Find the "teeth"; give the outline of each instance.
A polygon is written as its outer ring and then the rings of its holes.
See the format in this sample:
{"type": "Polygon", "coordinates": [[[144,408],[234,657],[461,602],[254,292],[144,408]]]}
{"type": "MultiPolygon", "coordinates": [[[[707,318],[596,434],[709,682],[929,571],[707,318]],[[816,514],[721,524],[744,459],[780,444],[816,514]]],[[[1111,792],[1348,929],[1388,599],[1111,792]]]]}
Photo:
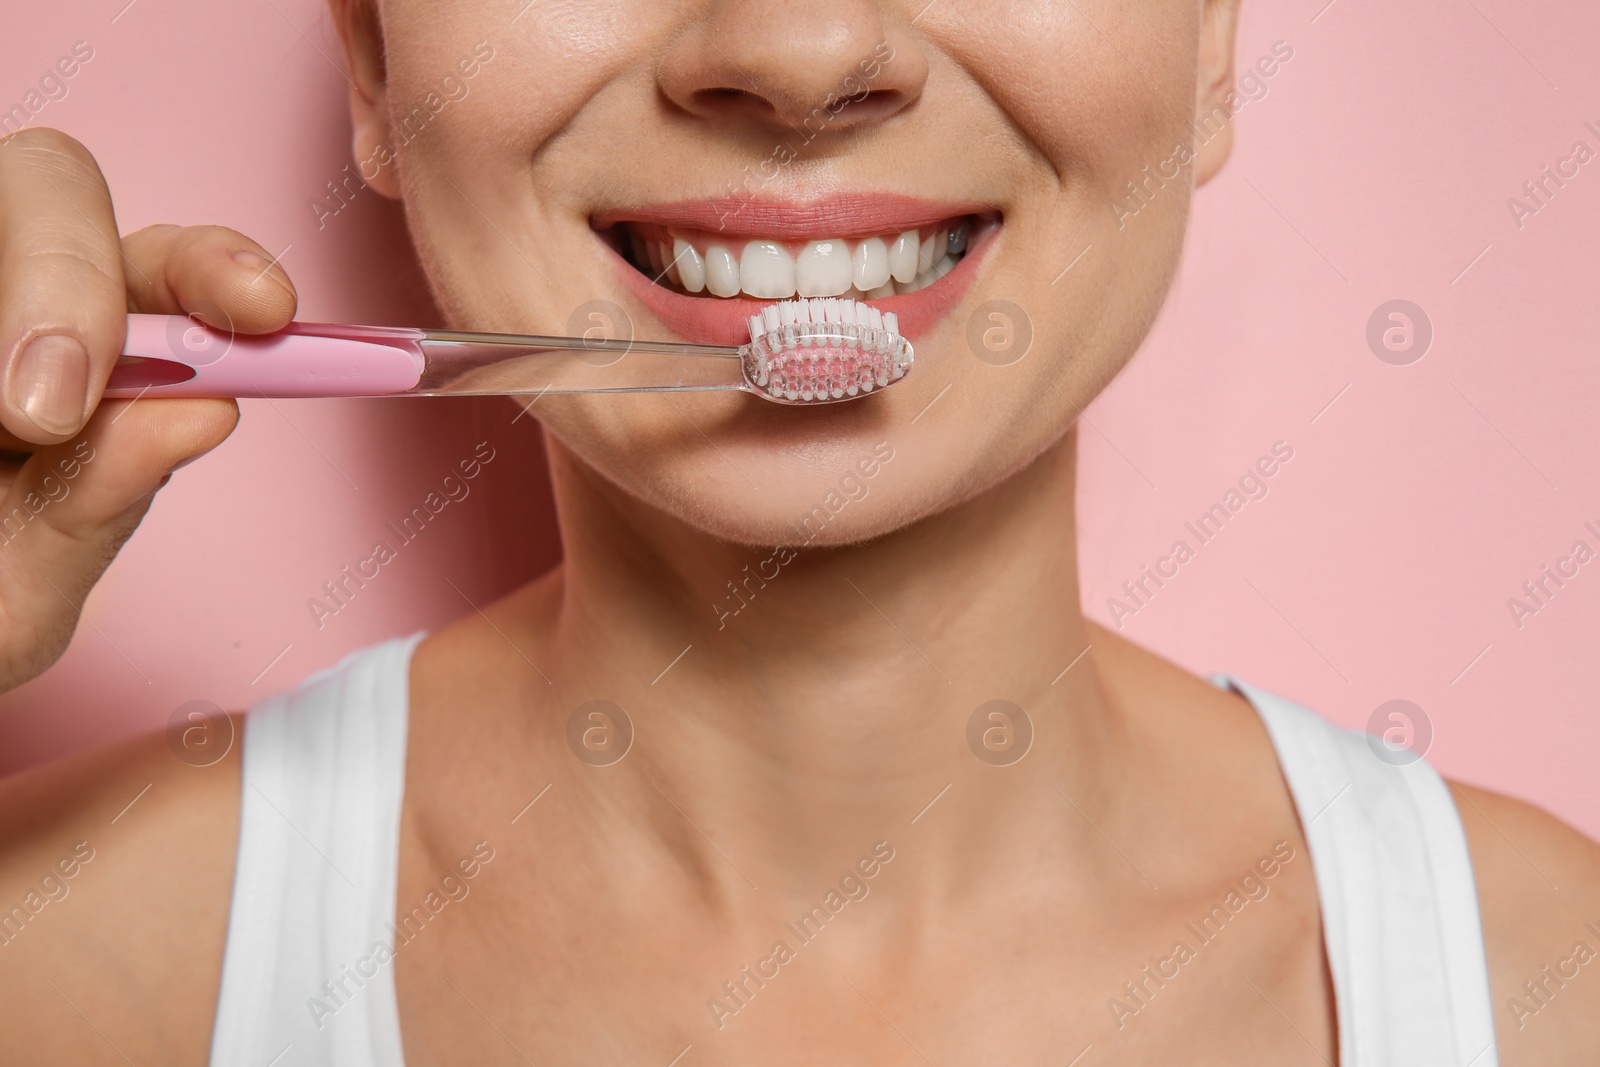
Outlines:
{"type": "Polygon", "coordinates": [[[707,281],[707,288],[713,295],[721,297],[732,297],[740,292],[741,276],[740,266],[727,249],[721,246],[711,246],[707,252],[705,264],[707,281]]]}
{"type": "Polygon", "coordinates": [[[681,283],[688,292],[695,293],[701,292],[706,286],[706,271],[704,261],[690,243],[678,237],[674,242],[674,252],[681,283]]]}
{"type": "Polygon", "coordinates": [[[936,259],[935,249],[943,250],[947,242],[947,238],[941,239],[943,234],[935,233],[923,240],[919,246],[918,257],[917,274],[922,275],[930,272],[936,259]]]}
{"type": "Polygon", "coordinates": [[[917,231],[907,231],[899,235],[889,250],[888,259],[891,275],[896,282],[905,283],[911,282],[919,271],[919,246],[917,231]]]}
{"type": "Polygon", "coordinates": [[[772,241],[750,241],[745,245],[739,265],[738,281],[744,292],[751,296],[763,299],[785,299],[796,295],[796,265],[794,260],[782,245],[772,241]]]}
{"type": "Polygon", "coordinates": [[[931,285],[956,265],[958,261],[953,257],[946,255],[926,272],[920,273],[909,283],[896,283],[894,287],[897,294],[904,294],[914,292],[931,285]]]}
{"type": "Polygon", "coordinates": [[[890,277],[888,247],[882,239],[874,237],[861,241],[852,258],[852,282],[855,288],[863,292],[869,292],[885,285],[890,277]]]}
{"type": "Polygon", "coordinates": [[[662,243],[659,247],[659,254],[665,266],[665,277],[677,285],[682,285],[682,279],[678,264],[671,247],[662,243]]]}
{"type": "Polygon", "coordinates": [[[920,290],[946,275],[964,256],[969,236],[969,221],[964,220],[922,236],[922,231],[910,230],[888,237],[868,237],[860,240],[822,239],[809,242],[795,255],[784,242],[755,239],[730,248],[727,244],[711,244],[703,253],[687,238],[664,234],[654,239],[627,234],[634,262],[655,281],[669,283],[689,293],[703,293],[725,298],[742,295],[763,300],[825,300],[842,297],[851,300],[875,300],[920,290]]]}
{"type": "Polygon", "coordinates": [[[852,261],[848,247],[842,239],[810,242],[794,262],[795,287],[801,297],[835,297],[849,290],[852,284],[852,261]]]}

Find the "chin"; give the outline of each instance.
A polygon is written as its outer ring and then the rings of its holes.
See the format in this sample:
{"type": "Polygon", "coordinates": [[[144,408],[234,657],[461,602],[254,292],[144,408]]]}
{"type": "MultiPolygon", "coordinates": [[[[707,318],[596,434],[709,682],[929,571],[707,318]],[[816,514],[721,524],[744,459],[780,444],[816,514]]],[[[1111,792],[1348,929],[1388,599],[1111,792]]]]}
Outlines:
{"type": "MultiPolygon", "coordinates": [[[[940,419],[912,420],[928,400],[915,398],[899,418],[879,420],[856,417],[827,433],[778,431],[758,420],[741,434],[711,431],[706,411],[691,416],[710,436],[695,434],[681,418],[660,440],[660,447],[618,450],[610,433],[554,434],[585,468],[596,472],[608,486],[716,540],[756,548],[780,546],[802,549],[856,545],[893,534],[992,490],[1061,438],[1071,424],[1071,408],[1061,401],[1061,410],[1017,396],[997,396],[958,386],[938,402],[951,404],[940,419]]],[[[938,395],[944,383],[936,382],[929,395],[938,395]]]]}

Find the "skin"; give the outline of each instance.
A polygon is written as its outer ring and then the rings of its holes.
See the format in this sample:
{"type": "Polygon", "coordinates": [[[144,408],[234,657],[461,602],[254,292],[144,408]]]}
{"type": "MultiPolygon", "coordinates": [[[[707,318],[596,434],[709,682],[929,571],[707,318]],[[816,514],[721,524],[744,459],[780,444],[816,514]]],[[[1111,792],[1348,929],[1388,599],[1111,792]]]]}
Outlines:
{"type": "MultiPolygon", "coordinates": [[[[917,339],[920,372],[873,401],[798,413],[740,397],[545,398],[534,411],[546,426],[566,559],[557,571],[429,636],[415,653],[398,903],[406,911],[482,840],[496,850],[470,889],[393,963],[408,1063],[635,1062],[764,1063],[1072,1062],[1153,1063],[1336,1063],[1335,1014],[1308,851],[1268,737],[1250,706],[1086,620],[1080,612],[1074,532],[1075,415],[1136,350],[1176,268],[1189,206],[1188,185],[1175,182],[1123,232],[1105,206],[1118,186],[1224,99],[1232,79],[1235,8],[1231,1],[1007,5],[894,3],[540,3],[510,27],[492,6],[397,0],[376,10],[340,0],[333,8],[349,62],[356,159],[395,139],[392,127],[476,41],[494,41],[494,63],[371,184],[402,200],[441,309],[462,328],[560,333],[573,309],[598,295],[622,305],[643,337],[667,333],[619,284],[588,225],[596,212],[687,195],[715,195],[884,39],[896,47],[872,98],[849,109],[778,182],[789,196],[850,187],[978,199],[1004,213],[1005,226],[961,306],[917,339]],[[880,840],[895,850],[859,900],[720,1029],[705,1003],[880,840]],[[1106,1001],[1278,846],[1286,855],[1265,896],[1121,1029],[1106,1001]],[[726,628],[708,605],[880,440],[896,452],[870,486],[726,628]],[[972,359],[963,345],[966,313],[989,298],[1015,301],[1032,320],[1035,354],[1003,369],[972,359]],[[1006,768],[975,761],[963,741],[972,709],[1000,695],[1026,709],[1037,731],[1027,758],[1006,768]],[[606,768],[575,761],[564,737],[573,708],[599,697],[627,708],[637,734],[626,758],[606,768]],[[1087,243],[1099,253],[1051,283],[1087,243]]],[[[85,594],[143,513],[164,473],[226,437],[238,413],[231,401],[93,401],[118,348],[121,312],[220,308],[245,332],[272,330],[293,316],[294,291],[282,273],[233,260],[260,246],[223,228],[153,228],[118,240],[108,194],[87,151],[58,132],[32,129],[0,142],[0,344],[9,355],[1,413],[15,498],[82,436],[102,455],[0,569],[5,685],[21,684],[60,656],[85,594]],[[45,332],[80,338],[92,358],[86,419],[49,434],[10,399],[22,342],[45,332]]],[[[0,952],[0,1063],[203,1062],[210,1037],[237,838],[238,750],[206,769],[178,762],[158,735],[34,769],[0,784],[0,904],[19,899],[82,840],[95,850],[62,900],[0,952]]],[[[1454,783],[1478,879],[1504,1065],[1584,1064],[1600,1055],[1600,979],[1575,979],[1520,1028],[1506,1004],[1600,917],[1600,849],[1536,807],[1454,783]]],[[[1202,184],[1227,160],[1229,128],[1198,150],[1189,177],[1202,184]]]]}

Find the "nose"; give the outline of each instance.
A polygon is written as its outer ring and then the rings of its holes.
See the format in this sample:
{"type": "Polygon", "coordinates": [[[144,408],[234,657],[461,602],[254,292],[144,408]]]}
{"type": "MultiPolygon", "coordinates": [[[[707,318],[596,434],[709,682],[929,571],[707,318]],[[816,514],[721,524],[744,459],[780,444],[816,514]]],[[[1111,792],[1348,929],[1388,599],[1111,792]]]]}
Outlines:
{"type": "Polygon", "coordinates": [[[746,127],[767,127],[780,133],[796,129],[812,137],[878,123],[910,106],[921,95],[928,73],[927,58],[909,27],[885,18],[878,0],[714,0],[699,19],[684,28],[663,59],[657,78],[663,92],[677,107],[704,120],[746,127]]]}

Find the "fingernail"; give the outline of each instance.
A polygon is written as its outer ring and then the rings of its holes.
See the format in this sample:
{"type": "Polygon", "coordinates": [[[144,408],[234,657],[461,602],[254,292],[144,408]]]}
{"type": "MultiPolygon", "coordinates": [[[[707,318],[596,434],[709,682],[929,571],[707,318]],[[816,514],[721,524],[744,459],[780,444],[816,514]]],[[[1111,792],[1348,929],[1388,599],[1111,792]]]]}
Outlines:
{"type": "Polygon", "coordinates": [[[88,355],[83,345],[74,337],[61,335],[46,335],[35,338],[23,349],[12,368],[9,383],[9,398],[37,427],[53,434],[67,434],[78,430],[86,403],[90,368],[88,355]]]}

